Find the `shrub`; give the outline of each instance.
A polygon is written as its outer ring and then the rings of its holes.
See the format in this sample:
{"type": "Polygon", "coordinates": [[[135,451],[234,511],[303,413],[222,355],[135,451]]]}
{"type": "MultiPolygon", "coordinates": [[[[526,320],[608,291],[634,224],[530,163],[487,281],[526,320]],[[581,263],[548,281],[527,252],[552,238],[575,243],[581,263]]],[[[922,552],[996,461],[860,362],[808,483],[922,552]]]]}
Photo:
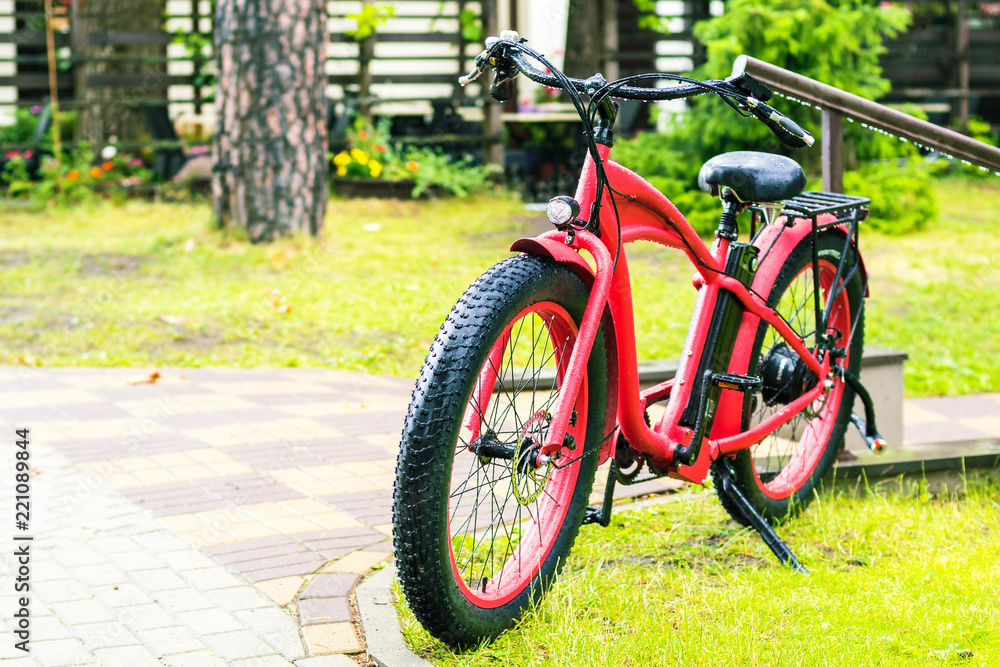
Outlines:
{"type": "Polygon", "coordinates": [[[19,108],[14,111],[14,123],[7,126],[0,127],[0,144],[27,144],[32,138],[37,126],[37,116],[27,109],[19,108]]]}
{"type": "Polygon", "coordinates": [[[492,190],[494,186],[493,177],[503,171],[498,165],[474,165],[471,156],[456,160],[439,150],[424,147],[407,149],[402,153],[406,171],[415,183],[412,193],[413,198],[419,197],[431,188],[439,188],[459,197],[463,197],[492,190]]]}
{"type": "Polygon", "coordinates": [[[51,156],[45,156],[38,171],[38,178],[32,180],[24,158],[11,159],[0,176],[0,180],[7,185],[6,197],[27,199],[36,206],[58,205],[63,206],[82,204],[92,201],[98,193],[122,194],[125,188],[148,182],[153,174],[140,159],[117,153],[99,161],[87,142],[82,142],[71,150],[64,151],[61,163],[51,156]]]}
{"type": "Polygon", "coordinates": [[[899,163],[893,162],[866,165],[855,171],[844,173],[844,189],[848,193],[872,198],[870,218],[865,224],[876,230],[887,234],[900,235],[923,229],[928,223],[937,220],[938,208],[933,187],[932,170],[924,165],[907,162],[899,163]]]}
{"type": "MultiPolygon", "coordinates": [[[[743,53],[869,99],[877,99],[890,90],[890,82],[882,77],[879,57],[885,50],[882,40],[896,36],[909,25],[910,15],[905,9],[850,0],[775,0],[765,3],[754,0],[730,0],[721,16],[696,24],[695,34],[707,48],[707,62],[695,74],[701,78],[723,78],[731,73],[734,60],[743,53]]],[[[765,150],[793,155],[807,167],[818,165],[819,151],[796,151],[784,148],[764,125],[752,119],[740,118],[717,98],[706,96],[693,100],[691,113],[683,115],[679,120],[688,145],[697,152],[702,161],[716,153],[737,150],[765,150]]],[[[774,105],[815,134],[819,131],[819,111],[778,98],[774,105]]],[[[851,142],[867,131],[856,124],[847,126],[847,141],[851,142]]],[[[906,146],[885,143],[882,138],[865,137],[882,144],[881,154],[889,146],[906,151],[906,146]]]]}
{"type": "Polygon", "coordinates": [[[390,119],[384,117],[376,126],[359,119],[348,135],[349,148],[331,157],[333,175],[348,178],[407,180],[415,182],[410,194],[415,198],[436,190],[462,197],[493,190],[493,176],[502,170],[494,165],[472,165],[472,158],[468,156],[456,160],[437,149],[426,147],[408,147],[390,143],[389,129],[390,119]]]}
{"type": "MultiPolygon", "coordinates": [[[[943,159],[939,156],[935,156],[935,165],[941,175],[946,175],[970,178],[975,180],[982,179],[992,180],[995,176],[991,170],[982,168],[965,162],[959,159],[949,157],[943,159]]],[[[1000,146],[1000,132],[991,131],[991,125],[975,115],[967,120],[966,130],[972,138],[992,146],[1000,146]]]]}
{"type": "MultiPolygon", "coordinates": [[[[22,145],[30,143],[34,136],[42,109],[38,106],[31,109],[19,108],[14,111],[14,123],[7,126],[0,127],[0,144],[22,145]]],[[[74,110],[67,111],[63,110],[59,113],[60,129],[60,136],[65,143],[71,141],[74,135],[78,116],[78,112],[74,110]]],[[[50,126],[43,140],[43,145],[47,150],[51,150],[52,138],[52,129],[50,126]]]]}
{"type": "MultiPolygon", "coordinates": [[[[869,227],[890,234],[902,234],[921,229],[938,218],[938,210],[933,187],[933,178],[939,170],[919,161],[892,160],[887,162],[870,163],[844,174],[844,192],[873,199],[869,227]]],[[[636,171],[672,200],[700,235],[710,234],[717,228],[721,208],[718,200],[701,191],[697,184],[697,175],[701,164],[690,155],[670,148],[671,135],[664,133],[645,133],[616,145],[614,158],[622,164],[636,171]]],[[[814,178],[807,187],[812,190],[822,190],[821,183],[814,178]]]]}
{"type": "MultiPolygon", "coordinates": [[[[723,15],[695,25],[695,34],[707,47],[708,61],[694,75],[703,79],[727,77],[738,54],[746,54],[870,99],[877,99],[889,90],[889,82],[882,77],[878,56],[885,51],[882,41],[901,32],[910,23],[907,11],[887,4],[875,5],[853,0],[776,0],[764,4],[756,0],[730,0],[723,15]]],[[[688,112],[669,118],[664,134],[644,134],[617,144],[614,158],[638,172],[672,199],[699,233],[706,234],[717,226],[720,205],[697,188],[697,175],[701,165],[715,154],[740,150],[755,150],[790,155],[809,172],[819,171],[820,149],[796,150],[784,147],[761,122],[739,116],[714,95],[692,99],[688,112]]],[[[902,233],[918,229],[937,217],[937,208],[930,185],[931,171],[912,162],[920,156],[914,145],[864,128],[859,123],[845,123],[845,161],[852,170],[845,174],[845,190],[873,198],[872,226],[888,233],[902,233]],[[897,167],[898,160],[911,160],[897,167]]],[[[771,103],[817,136],[820,129],[820,111],[779,97],[771,103]]],[[[910,107],[901,110],[923,118],[921,110],[910,107]]]]}

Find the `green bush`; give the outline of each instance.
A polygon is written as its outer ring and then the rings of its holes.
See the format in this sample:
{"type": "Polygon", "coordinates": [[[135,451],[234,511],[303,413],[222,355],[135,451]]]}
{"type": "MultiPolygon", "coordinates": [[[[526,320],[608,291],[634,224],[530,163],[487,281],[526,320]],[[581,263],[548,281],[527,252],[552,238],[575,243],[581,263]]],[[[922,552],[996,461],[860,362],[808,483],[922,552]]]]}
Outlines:
{"type": "MultiPolygon", "coordinates": [[[[696,24],[695,33],[707,47],[708,61],[694,75],[702,79],[727,77],[738,54],[746,54],[870,99],[876,99],[889,91],[889,82],[882,77],[878,56],[885,51],[882,42],[907,28],[910,14],[896,6],[867,4],[858,0],[775,0],[764,4],[756,0],[729,0],[724,15],[696,24]]],[[[756,150],[792,156],[809,173],[819,172],[820,149],[796,150],[783,146],[764,125],[753,119],[742,118],[714,95],[691,99],[689,112],[669,118],[666,132],[644,134],[617,144],[613,158],[636,171],[669,196],[700,234],[710,233],[717,226],[720,204],[697,188],[697,174],[702,164],[716,154],[740,150],[756,150]]],[[[914,145],[850,122],[845,124],[845,161],[850,169],[845,175],[845,191],[873,198],[871,226],[884,232],[900,234],[919,229],[938,216],[931,186],[931,169],[915,164],[920,155],[914,145]]],[[[777,96],[771,103],[818,137],[820,129],[820,111],[777,96]]],[[[900,110],[924,118],[920,110],[909,106],[900,110]]],[[[820,189],[819,183],[813,183],[811,189],[820,189]]]]}
{"type": "MultiPolygon", "coordinates": [[[[967,163],[959,159],[949,158],[936,160],[935,165],[941,175],[969,178],[976,180],[991,180],[995,178],[995,174],[991,170],[967,163]]],[[[1000,132],[991,131],[991,125],[977,116],[973,116],[968,119],[965,129],[972,138],[992,146],[1000,146],[1000,132]]]]}
{"type": "Polygon", "coordinates": [[[406,169],[415,183],[412,193],[413,198],[419,197],[430,188],[439,188],[459,197],[466,197],[473,194],[487,192],[494,189],[494,177],[501,171],[500,167],[493,165],[473,165],[471,156],[458,160],[454,160],[439,150],[426,147],[416,148],[412,147],[404,150],[402,161],[406,163],[406,169]]]}
{"type": "MultiPolygon", "coordinates": [[[[933,180],[939,169],[917,161],[893,161],[861,165],[859,169],[846,172],[844,176],[845,193],[872,198],[871,216],[866,225],[886,234],[904,234],[921,229],[938,218],[938,208],[933,189],[933,180]]],[[[709,235],[717,228],[721,208],[719,202],[697,187],[697,175],[701,164],[688,155],[670,148],[669,134],[645,133],[616,145],[614,158],[643,176],[654,186],[671,199],[700,235],[709,235]]],[[[823,187],[818,179],[812,179],[806,189],[819,190],[823,187]]]]}
{"type": "Polygon", "coordinates": [[[26,161],[19,157],[9,161],[0,175],[0,184],[7,186],[3,194],[6,198],[26,200],[36,207],[80,205],[90,203],[100,196],[125,197],[127,189],[152,181],[153,174],[140,159],[123,154],[117,154],[105,160],[98,160],[87,142],[81,142],[70,150],[64,151],[62,161],[58,162],[53,156],[44,156],[36,177],[30,175],[26,161]]]}
{"type": "Polygon", "coordinates": [[[886,163],[865,165],[858,170],[844,173],[844,188],[847,193],[872,198],[871,216],[865,224],[871,228],[887,234],[900,235],[923,229],[927,223],[938,219],[938,209],[933,186],[932,170],[924,165],[907,162],[902,164],[886,163]]]}
{"type": "MultiPolygon", "coordinates": [[[[26,108],[17,108],[14,114],[14,124],[0,127],[0,144],[21,145],[30,143],[34,136],[38,123],[40,112],[36,113],[26,108]]],[[[73,140],[78,117],[78,113],[75,109],[70,111],[61,111],[59,115],[60,125],[60,136],[65,143],[73,140]]],[[[43,148],[51,151],[52,139],[52,129],[50,126],[42,142],[43,148]]]]}
{"type": "Polygon", "coordinates": [[[14,113],[14,123],[7,126],[0,127],[0,144],[11,144],[16,145],[23,144],[27,144],[32,138],[37,126],[37,116],[27,109],[17,108],[14,113]]]}
{"type": "Polygon", "coordinates": [[[430,190],[443,191],[461,198],[494,190],[496,176],[503,170],[495,165],[473,166],[471,155],[455,160],[437,148],[408,146],[391,143],[390,129],[391,119],[383,118],[375,125],[358,118],[353,129],[348,134],[350,148],[330,157],[333,164],[332,174],[341,177],[414,181],[411,197],[418,198],[430,190]]]}
{"type": "MultiPolygon", "coordinates": [[[[886,51],[882,40],[894,37],[907,27],[911,15],[904,9],[853,0],[775,0],[765,3],[755,0],[729,0],[724,14],[696,25],[695,34],[707,49],[707,61],[695,74],[700,78],[724,78],[730,74],[736,57],[745,54],[874,101],[890,90],[890,82],[882,77],[879,56],[886,51]]],[[[820,151],[797,151],[783,147],[765,126],[753,119],[741,118],[716,97],[704,96],[692,101],[691,113],[680,116],[677,124],[691,149],[703,160],[716,153],[737,150],[763,150],[792,155],[808,169],[818,166],[820,151]]],[[[911,152],[911,148],[897,141],[871,133],[855,123],[846,127],[848,144],[860,141],[870,146],[858,146],[858,159],[883,159],[911,152]]],[[[814,133],[818,135],[820,111],[776,97],[772,104],[814,133]]]]}
{"type": "Polygon", "coordinates": [[[27,199],[40,208],[49,205],[65,206],[89,203],[94,198],[94,185],[104,173],[101,168],[93,166],[95,156],[88,144],[82,143],[73,150],[64,154],[64,158],[61,163],[50,157],[43,158],[38,180],[29,180],[24,160],[20,158],[9,161],[1,179],[7,183],[7,197],[27,199]]]}

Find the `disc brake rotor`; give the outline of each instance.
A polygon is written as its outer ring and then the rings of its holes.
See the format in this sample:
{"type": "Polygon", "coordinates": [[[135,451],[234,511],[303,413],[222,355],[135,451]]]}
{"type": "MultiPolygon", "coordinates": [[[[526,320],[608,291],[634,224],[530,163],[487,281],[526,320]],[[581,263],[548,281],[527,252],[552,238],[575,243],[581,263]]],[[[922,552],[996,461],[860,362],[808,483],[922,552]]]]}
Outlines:
{"type": "Polygon", "coordinates": [[[552,417],[544,411],[539,411],[526,422],[519,439],[515,455],[511,461],[513,494],[519,504],[527,505],[538,499],[544,488],[552,469],[552,461],[538,467],[537,459],[552,417]]]}

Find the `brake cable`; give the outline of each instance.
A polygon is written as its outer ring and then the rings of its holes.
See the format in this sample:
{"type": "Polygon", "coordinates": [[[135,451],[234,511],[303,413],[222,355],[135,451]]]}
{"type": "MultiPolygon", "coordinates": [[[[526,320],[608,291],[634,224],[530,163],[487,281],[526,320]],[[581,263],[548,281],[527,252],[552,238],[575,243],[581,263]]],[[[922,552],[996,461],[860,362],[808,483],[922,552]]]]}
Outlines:
{"type": "MultiPolygon", "coordinates": [[[[584,126],[584,134],[587,140],[588,151],[595,164],[596,188],[594,203],[590,217],[598,216],[602,203],[605,186],[611,192],[611,185],[603,165],[603,161],[598,151],[594,126],[587,109],[577,88],[561,70],[553,65],[546,57],[523,44],[500,40],[493,48],[512,48],[532,58],[547,68],[557,79],[573,104],[584,126]]],[[[615,216],[617,231],[617,245],[612,268],[612,276],[616,270],[622,248],[620,215],[613,194],[609,198],[615,216]]],[[[590,221],[590,225],[599,224],[599,220],[590,221]]]]}

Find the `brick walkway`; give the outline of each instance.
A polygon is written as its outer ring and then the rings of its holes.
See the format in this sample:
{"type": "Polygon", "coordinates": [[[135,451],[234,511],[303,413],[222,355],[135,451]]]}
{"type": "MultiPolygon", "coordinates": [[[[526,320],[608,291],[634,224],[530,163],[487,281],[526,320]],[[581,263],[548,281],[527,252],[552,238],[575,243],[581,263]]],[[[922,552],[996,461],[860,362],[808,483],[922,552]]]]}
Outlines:
{"type": "MultiPolygon", "coordinates": [[[[352,665],[345,656],[360,651],[347,598],[361,575],[389,556],[391,490],[399,434],[412,382],[336,371],[200,369],[167,370],[155,384],[131,384],[138,372],[132,369],[48,369],[0,368],[0,433],[30,427],[32,464],[39,474],[32,479],[32,658],[11,648],[10,634],[0,644],[0,659],[16,659],[9,664],[70,665],[83,664],[174,665],[352,665]]],[[[906,402],[907,439],[917,442],[1000,437],[1000,395],[906,402]]],[[[9,634],[15,596],[7,585],[0,592],[0,609],[9,634]]],[[[9,544],[0,547],[0,571],[6,580],[16,567],[9,544]]],[[[658,482],[622,490],[632,494],[664,489],[676,483],[658,482]]],[[[12,486],[5,480],[0,501],[12,508],[12,486]]]]}

